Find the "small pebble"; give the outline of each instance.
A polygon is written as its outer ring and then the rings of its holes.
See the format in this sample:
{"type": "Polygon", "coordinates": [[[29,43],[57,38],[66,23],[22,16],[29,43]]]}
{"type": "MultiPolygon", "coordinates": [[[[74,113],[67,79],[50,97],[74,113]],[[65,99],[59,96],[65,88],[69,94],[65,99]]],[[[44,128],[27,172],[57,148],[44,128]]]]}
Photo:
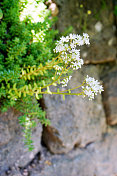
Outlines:
{"type": "Polygon", "coordinates": [[[24,169],[23,174],[23,176],[28,176],[28,170],[26,169],[24,169]]]}
{"type": "Polygon", "coordinates": [[[102,24],[99,20],[95,25],[95,29],[97,32],[101,32],[102,30],[103,25],[102,24]]]}
{"type": "Polygon", "coordinates": [[[5,173],[10,174],[12,172],[9,170],[5,173]]]}
{"type": "Polygon", "coordinates": [[[37,166],[33,163],[31,164],[32,168],[35,168],[37,166]]]}
{"type": "Polygon", "coordinates": [[[87,52],[83,52],[82,56],[84,57],[82,58],[86,58],[88,54],[87,52]]]}
{"type": "Polygon", "coordinates": [[[115,38],[111,38],[108,42],[108,45],[111,46],[112,46],[114,39],[115,38]]]}
{"type": "Polygon", "coordinates": [[[24,172],[26,173],[23,173],[23,176],[28,176],[28,172],[24,172]]]}

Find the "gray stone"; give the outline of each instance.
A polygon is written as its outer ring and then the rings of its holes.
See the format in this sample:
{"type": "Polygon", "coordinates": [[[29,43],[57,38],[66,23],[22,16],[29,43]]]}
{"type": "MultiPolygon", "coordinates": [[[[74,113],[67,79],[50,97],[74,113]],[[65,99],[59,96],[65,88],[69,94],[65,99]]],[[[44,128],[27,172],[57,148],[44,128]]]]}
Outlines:
{"type": "Polygon", "coordinates": [[[49,8],[51,11],[51,15],[53,16],[57,16],[59,12],[59,10],[56,4],[55,3],[51,3],[49,7],[49,8]]]}
{"type": "Polygon", "coordinates": [[[96,34],[94,36],[90,36],[91,38],[90,42],[90,46],[88,47],[83,47],[81,51],[81,55],[83,58],[86,64],[99,64],[108,62],[112,62],[116,60],[116,55],[117,53],[115,45],[116,47],[116,39],[114,29],[113,31],[112,27],[108,27],[104,29],[102,33],[96,34]],[[85,57],[83,57],[83,53],[84,53],[87,52],[87,56],[85,57]]]}
{"type": "Polygon", "coordinates": [[[7,144],[10,140],[11,138],[10,133],[8,127],[8,125],[4,123],[1,122],[0,125],[0,146],[7,144]]]}
{"type": "Polygon", "coordinates": [[[102,23],[99,21],[95,24],[95,29],[97,32],[101,32],[103,27],[102,23]]]}
{"type": "Polygon", "coordinates": [[[41,139],[42,126],[40,125],[37,126],[33,132],[32,137],[33,142],[34,140],[34,145],[35,149],[31,152],[29,152],[27,148],[24,145],[24,140],[21,126],[19,125],[18,118],[21,114],[20,113],[13,110],[14,109],[10,109],[5,113],[1,113],[0,116],[0,129],[4,130],[3,131],[0,135],[1,139],[0,144],[1,144],[0,149],[0,174],[2,173],[10,167],[8,166],[11,166],[15,164],[20,167],[24,167],[25,166],[35,157],[36,153],[38,153],[41,148],[41,147],[40,143],[41,139]]]}
{"type": "Polygon", "coordinates": [[[64,155],[53,155],[49,158],[48,159],[50,163],[53,163],[50,165],[45,164],[43,169],[42,170],[38,169],[41,168],[38,166],[33,170],[30,172],[30,176],[116,176],[117,174],[117,148],[117,129],[109,129],[108,133],[106,135],[103,139],[103,141],[93,143],[89,145],[85,148],[83,149],[79,149],[77,148],[69,153],[64,155]]]}
{"type": "Polygon", "coordinates": [[[8,175],[11,176],[23,176],[20,172],[20,171],[14,168],[15,169],[12,169],[10,174],[8,175]]]}
{"type": "Polygon", "coordinates": [[[117,125],[117,65],[116,65],[112,68],[109,67],[106,71],[106,68],[101,75],[101,78],[103,81],[105,91],[103,93],[103,102],[104,106],[107,119],[108,124],[111,125],[117,125]]]}
{"type": "MultiPolygon", "coordinates": [[[[65,102],[60,95],[45,95],[44,98],[45,109],[47,116],[47,118],[51,121],[51,125],[47,127],[44,128],[43,133],[43,140],[44,142],[52,153],[66,153],[72,149],[76,144],[80,147],[84,147],[89,143],[93,142],[100,139],[102,135],[102,134],[105,130],[106,125],[105,120],[105,115],[104,113],[100,95],[98,95],[94,101],[90,101],[81,97],[75,96],[66,96],[65,102]]],[[[98,79],[98,72],[97,67],[93,66],[88,67],[88,66],[84,68],[75,72],[74,73],[68,87],[74,87],[79,86],[82,81],[83,83],[84,76],[88,74],[98,79]]]]}

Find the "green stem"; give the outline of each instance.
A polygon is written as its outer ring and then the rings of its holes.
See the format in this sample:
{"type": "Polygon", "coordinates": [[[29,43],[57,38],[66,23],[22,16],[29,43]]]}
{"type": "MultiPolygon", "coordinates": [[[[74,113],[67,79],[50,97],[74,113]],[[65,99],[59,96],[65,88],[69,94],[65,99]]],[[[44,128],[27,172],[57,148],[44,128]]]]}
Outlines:
{"type": "Polygon", "coordinates": [[[80,96],[78,95],[83,95],[83,92],[79,93],[68,93],[56,92],[51,92],[51,94],[50,93],[46,92],[40,92],[40,94],[50,94],[51,95],[52,94],[63,95],[75,95],[80,96]]]}
{"type": "Polygon", "coordinates": [[[74,88],[62,91],[59,92],[65,92],[69,91],[74,90],[84,85],[85,82],[83,82],[80,86],[74,87],[74,88]]]}

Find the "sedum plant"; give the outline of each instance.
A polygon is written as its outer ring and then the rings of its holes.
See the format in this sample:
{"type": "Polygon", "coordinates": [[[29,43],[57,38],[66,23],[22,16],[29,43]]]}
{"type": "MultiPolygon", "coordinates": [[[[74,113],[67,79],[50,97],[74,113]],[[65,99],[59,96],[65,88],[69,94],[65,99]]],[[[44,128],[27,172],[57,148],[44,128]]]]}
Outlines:
{"type": "Polygon", "coordinates": [[[83,64],[83,59],[80,58],[80,50],[76,48],[85,44],[89,44],[89,38],[88,34],[83,33],[83,36],[72,34],[65,37],[61,37],[59,41],[54,44],[54,38],[57,33],[57,31],[51,29],[53,21],[50,17],[49,19],[50,12],[46,8],[42,0],[14,0],[3,0],[0,4],[1,9],[0,30],[0,97],[1,109],[4,113],[9,107],[13,107],[19,110],[23,115],[19,119],[20,124],[22,125],[24,130],[25,144],[28,146],[29,150],[33,150],[33,142],[31,139],[31,133],[33,128],[39,123],[46,125],[50,124],[49,120],[45,118],[45,114],[39,106],[39,104],[35,103],[35,99],[39,100],[43,94],[58,94],[63,95],[63,99],[67,95],[82,95],[83,97],[88,96],[91,101],[97,93],[101,93],[103,90],[103,88],[98,81],[93,78],[89,77],[88,75],[80,86],[70,89],[62,90],[57,87],[55,92],[52,91],[51,86],[55,86],[60,85],[61,87],[65,87],[72,76],[71,75],[72,71],[80,68],[83,64]],[[80,87],[82,92],[74,93],[73,90],[77,89],[80,87]]]}
{"type": "MultiPolygon", "coordinates": [[[[18,89],[26,87],[26,92],[29,86],[38,85],[38,82],[42,83],[45,78],[48,83],[53,75],[53,72],[47,71],[43,75],[42,73],[37,76],[34,76],[33,80],[28,74],[28,80],[25,76],[21,78],[23,69],[27,71],[28,67],[32,67],[29,73],[40,65],[45,66],[47,62],[51,61],[54,56],[53,51],[52,51],[55,45],[53,41],[55,37],[58,32],[52,29],[52,26],[55,20],[50,18],[50,11],[46,7],[43,0],[1,0],[0,3],[0,111],[5,112],[8,108],[13,107],[21,112],[23,116],[19,118],[21,124],[24,128],[24,135],[26,139],[26,145],[28,145],[30,150],[33,148],[31,138],[31,128],[36,126],[35,118],[37,118],[39,122],[46,125],[50,122],[45,118],[45,112],[40,108],[38,104],[36,104],[34,98],[35,94],[30,94],[18,92],[18,89]]],[[[42,98],[42,94],[38,95],[38,99],[42,98]]]]}

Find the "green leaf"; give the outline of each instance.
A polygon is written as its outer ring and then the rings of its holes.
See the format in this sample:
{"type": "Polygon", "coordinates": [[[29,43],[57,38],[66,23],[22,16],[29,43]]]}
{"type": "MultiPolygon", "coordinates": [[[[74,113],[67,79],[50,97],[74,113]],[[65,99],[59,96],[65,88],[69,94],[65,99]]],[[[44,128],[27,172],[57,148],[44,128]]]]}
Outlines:
{"type": "Polygon", "coordinates": [[[58,87],[57,89],[57,93],[61,92],[60,91],[58,87]]]}
{"type": "Polygon", "coordinates": [[[30,83],[28,86],[29,89],[32,89],[32,87],[30,83]]]}
{"type": "Polygon", "coordinates": [[[65,95],[63,93],[63,99],[65,102],[65,95]]]}
{"type": "Polygon", "coordinates": [[[52,83],[53,86],[57,86],[57,84],[56,83],[52,83]]]}
{"type": "Polygon", "coordinates": [[[47,93],[52,94],[52,92],[50,90],[49,86],[47,86],[47,93]]]}
{"type": "Polygon", "coordinates": [[[68,91],[70,95],[71,91],[71,90],[69,89],[68,91]]]}
{"type": "Polygon", "coordinates": [[[31,78],[29,73],[27,76],[28,80],[32,79],[31,78]]]}
{"type": "Polygon", "coordinates": [[[39,99],[38,93],[36,91],[35,95],[37,100],[39,99]]]}
{"type": "Polygon", "coordinates": [[[13,86],[13,89],[16,90],[16,82],[13,86]]]}
{"type": "Polygon", "coordinates": [[[3,17],[3,13],[1,9],[0,10],[0,21],[3,17]]]}
{"type": "Polygon", "coordinates": [[[43,87],[44,86],[46,85],[44,80],[42,80],[43,87]]]}
{"type": "Polygon", "coordinates": [[[41,87],[39,87],[38,90],[39,93],[41,93],[41,87]]]}
{"type": "Polygon", "coordinates": [[[21,96],[21,91],[19,91],[19,99],[21,96]]]}

